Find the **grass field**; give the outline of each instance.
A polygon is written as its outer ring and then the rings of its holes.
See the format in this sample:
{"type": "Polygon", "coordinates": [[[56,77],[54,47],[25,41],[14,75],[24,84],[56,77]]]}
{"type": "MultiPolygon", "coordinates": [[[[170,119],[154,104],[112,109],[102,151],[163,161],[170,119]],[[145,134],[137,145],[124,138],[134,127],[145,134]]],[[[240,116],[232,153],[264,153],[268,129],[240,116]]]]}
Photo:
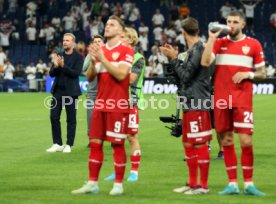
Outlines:
{"type": "MultiPolygon", "coordinates": [[[[49,110],[44,107],[43,100],[50,95],[39,93],[15,93],[13,94],[0,94],[0,165],[0,204],[14,203],[34,204],[47,203],[51,204],[86,203],[107,203],[134,204],[138,203],[151,204],[204,203],[251,204],[260,203],[264,204],[275,203],[276,197],[275,185],[276,165],[276,95],[258,95],[254,97],[255,132],[254,139],[255,164],[254,179],[256,186],[266,193],[264,198],[240,195],[234,196],[218,196],[217,192],[221,190],[227,183],[227,178],[223,161],[215,160],[218,151],[218,147],[215,137],[212,142],[210,174],[209,180],[210,194],[205,196],[189,196],[173,193],[171,189],[181,186],[186,182],[187,174],[187,169],[183,159],[183,151],[180,138],[171,137],[168,130],[164,128],[158,117],[174,113],[175,99],[170,95],[163,95],[155,96],[159,99],[164,98],[170,100],[170,107],[165,110],[148,109],[140,113],[140,141],[142,148],[142,161],[139,173],[139,181],[135,183],[124,183],[125,195],[118,197],[112,197],[108,195],[113,183],[102,180],[113,170],[113,162],[111,149],[109,144],[105,144],[105,161],[100,176],[100,193],[96,195],[87,195],[75,196],[70,194],[71,190],[79,188],[88,177],[87,159],[89,151],[86,147],[88,141],[86,135],[86,111],[80,106],[77,117],[78,121],[75,145],[71,154],[56,153],[51,154],[44,151],[52,145],[49,116],[49,110]]],[[[65,111],[62,115],[63,138],[65,141],[65,111]]],[[[240,188],[243,189],[241,169],[239,169],[240,188]]],[[[238,143],[235,148],[240,152],[238,143]]],[[[129,153],[129,145],[127,144],[127,150],[129,153]]],[[[80,98],[85,100],[85,95],[80,98]]],[[[128,164],[127,175],[129,170],[128,164]]]]}

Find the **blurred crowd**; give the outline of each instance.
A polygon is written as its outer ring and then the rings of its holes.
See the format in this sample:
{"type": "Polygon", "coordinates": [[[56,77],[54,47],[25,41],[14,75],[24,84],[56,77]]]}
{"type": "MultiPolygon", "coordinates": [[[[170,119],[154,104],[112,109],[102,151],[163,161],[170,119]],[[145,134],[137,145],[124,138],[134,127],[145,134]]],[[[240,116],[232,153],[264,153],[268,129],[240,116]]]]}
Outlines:
{"type": "MultiPolygon", "coordinates": [[[[141,8],[141,1],[125,0],[119,2],[103,0],[13,0],[0,0],[0,79],[18,79],[22,80],[45,79],[51,66],[51,57],[53,53],[62,48],[61,39],[62,35],[67,32],[73,32],[77,37],[77,43],[76,48],[84,58],[86,54],[86,46],[94,35],[103,35],[104,29],[104,24],[109,16],[114,14],[122,18],[128,26],[135,28],[139,33],[139,44],[138,49],[146,57],[147,63],[145,77],[164,77],[163,64],[169,61],[159,50],[159,46],[168,43],[178,47],[180,53],[186,49],[186,44],[182,34],[181,21],[194,12],[188,5],[194,0],[163,0],[155,2],[156,7],[149,19],[145,18],[143,8],[141,8]],[[35,46],[40,46],[45,50],[45,56],[39,56],[34,60],[30,60],[26,63],[21,62],[20,57],[15,59],[11,51],[11,47],[16,50],[22,44],[27,45],[31,48],[35,46]]],[[[254,36],[254,9],[265,2],[259,0],[251,1],[232,0],[234,1],[212,1],[221,4],[218,20],[225,24],[225,18],[230,11],[237,9],[245,12],[247,20],[247,34],[254,36]],[[238,3],[239,7],[233,6],[232,2],[238,3]]],[[[271,15],[268,23],[273,33],[273,39],[272,44],[275,45],[276,21],[276,9],[271,15]]],[[[274,76],[275,72],[274,60],[271,60],[267,62],[267,68],[269,76],[274,76]]],[[[206,41],[206,36],[207,30],[200,34],[202,42],[206,41]]],[[[143,4],[153,5],[151,1],[143,0],[143,4]]],[[[39,55],[34,50],[31,55],[39,55]]]]}

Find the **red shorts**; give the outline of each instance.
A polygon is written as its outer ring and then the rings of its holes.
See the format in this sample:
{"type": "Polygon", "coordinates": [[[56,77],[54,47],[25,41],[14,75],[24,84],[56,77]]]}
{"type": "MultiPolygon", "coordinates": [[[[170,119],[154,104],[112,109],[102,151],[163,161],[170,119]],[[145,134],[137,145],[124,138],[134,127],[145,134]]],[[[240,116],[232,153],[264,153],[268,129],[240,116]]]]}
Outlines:
{"type": "Polygon", "coordinates": [[[216,131],[220,133],[224,132],[233,131],[233,130],[238,133],[240,133],[252,135],[254,126],[253,119],[252,107],[245,108],[243,107],[234,107],[231,109],[217,109],[216,107],[214,111],[215,115],[215,125],[216,131]]]}
{"type": "Polygon", "coordinates": [[[183,113],[182,128],[182,140],[183,142],[187,142],[193,144],[199,144],[204,143],[212,139],[212,132],[211,121],[210,112],[208,111],[191,111],[183,113]]]}
{"type": "Polygon", "coordinates": [[[99,110],[94,110],[91,121],[90,126],[90,139],[96,139],[105,140],[114,143],[123,144],[125,140],[127,137],[128,113],[107,112],[97,111],[99,110]]]}
{"type": "Polygon", "coordinates": [[[131,109],[129,114],[128,133],[129,134],[133,135],[138,134],[139,124],[139,115],[138,108],[139,107],[135,106],[132,108],[131,109]]]}

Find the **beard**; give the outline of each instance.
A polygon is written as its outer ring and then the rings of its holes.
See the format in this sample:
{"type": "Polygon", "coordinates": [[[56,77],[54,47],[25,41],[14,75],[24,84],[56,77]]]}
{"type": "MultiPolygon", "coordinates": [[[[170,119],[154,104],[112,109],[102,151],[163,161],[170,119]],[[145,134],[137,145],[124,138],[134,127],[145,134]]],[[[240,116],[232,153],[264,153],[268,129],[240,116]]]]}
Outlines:
{"type": "Polygon", "coordinates": [[[234,38],[239,35],[240,31],[241,33],[240,29],[238,29],[234,32],[232,32],[229,34],[231,38],[234,38]]]}

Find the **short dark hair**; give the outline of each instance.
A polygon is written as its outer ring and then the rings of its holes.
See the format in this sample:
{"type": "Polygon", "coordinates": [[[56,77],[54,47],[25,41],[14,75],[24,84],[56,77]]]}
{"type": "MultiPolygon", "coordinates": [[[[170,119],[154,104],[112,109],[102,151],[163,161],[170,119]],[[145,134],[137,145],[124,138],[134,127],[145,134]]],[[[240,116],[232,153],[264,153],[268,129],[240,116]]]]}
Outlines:
{"type": "Polygon", "coordinates": [[[97,35],[93,35],[92,39],[91,37],[91,42],[92,44],[94,40],[98,38],[99,38],[103,41],[104,41],[104,37],[100,35],[96,34],[97,35]]]}
{"type": "Polygon", "coordinates": [[[184,19],[181,24],[182,24],[182,27],[186,33],[187,32],[189,35],[193,36],[197,36],[199,32],[199,25],[198,21],[195,18],[189,17],[185,19],[184,19]]]}
{"type": "Polygon", "coordinates": [[[239,16],[244,22],[246,18],[245,17],[244,13],[238,10],[233,10],[235,11],[231,11],[227,16],[227,17],[230,16],[239,16]]]}
{"type": "Polygon", "coordinates": [[[110,16],[108,19],[115,20],[119,23],[123,30],[125,30],[125,26],[126,27],[122,19],[119,17],[115,15],[110,16]]]}

